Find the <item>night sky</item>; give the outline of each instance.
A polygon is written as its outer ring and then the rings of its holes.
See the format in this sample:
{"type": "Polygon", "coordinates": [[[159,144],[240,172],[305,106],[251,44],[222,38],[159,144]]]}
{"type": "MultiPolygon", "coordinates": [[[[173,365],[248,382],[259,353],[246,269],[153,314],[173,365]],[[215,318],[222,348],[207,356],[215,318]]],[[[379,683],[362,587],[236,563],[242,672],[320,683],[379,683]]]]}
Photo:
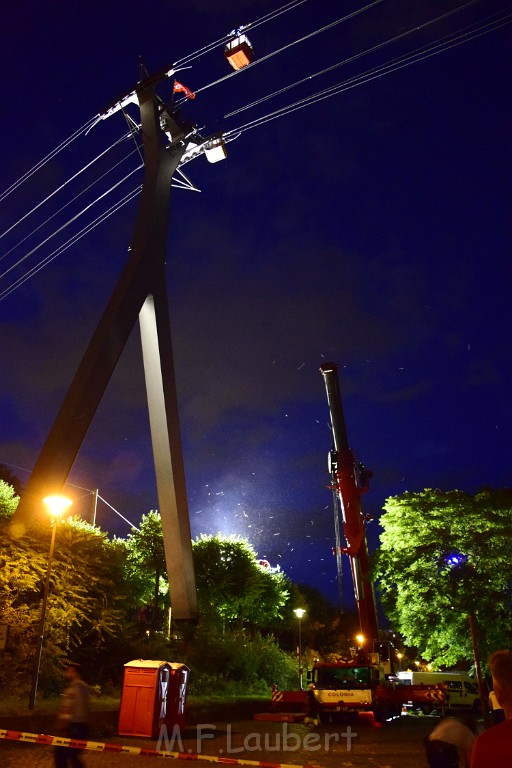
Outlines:
{"type": "MultiPolygon", "coordinates": [[[[510,487],[511,374],[510,153],[510,56],[512,4],[490,0],[463,4],[448,0],[384,0],[341,24],[333,23],[363,7],[363,3],[310,0],[296,5],[260,0],[177,0],[37,3],[29,0],[4,9],[0,166],[3,191],[137,82],[140,58],[150,73],[206,49],[176,76],[198,95],[182,107],[204,136],[229,130],[228,161],[212,165],[202,156],[182,168],[200,192],[173,190],[167,266],[172,330],[192,533],[237,533],[248,537],[257,552],[296,581],[316,586],[334,602],[337,598],[333,513],[327,462],[331,441],[325,388],[318,366],[327,361],[338,362],[350,446],[375,474],[363,508],[375,518],[367,530],[371,552],[378,545],[378,518],[387,497],[428,487],[475,492],[483,486],[510,487]],[[233,77],[219,41],[231,30],[288,7],[287,11],[247,30],[258,63],[233,77]],[[351,87],[249,128],[251,122],[348,80],[351,87]],[[421,49],[423,58],[377,78],[375,69],[421,49]],[[456,34],[477,34],[474,40],[431,55],[456,34]]],[[[140,160],[134,141],[127,137],[26,219],[19,219],[129,131],[120,112],[79,137],[0,202],[0,342],[2,351],[0,461],[25,482],[127,257],[136,209],[136,198],[59,255],[59,246],[141,183],[140,160]],[[90,203],[87,213],[51,238],[51,234],[90,203]],[[24,276],[47,257],[50,263],[23,283],[24,276]],[[109,187],[134,171],[121,185],[91,206],[109,187]],[[78,192],[108,171],[98,184],[76,198],[78,192]]],[[[143,513],[158,507],[137,326],[69,477],[75,512],[87,515],[91,489],[99,488],[98,525],[125,537],[131,529],[108,505],[137,525],[143,513]]],[[[172,79],[158,89],[163,100],[171,99],[172,79]]]]}

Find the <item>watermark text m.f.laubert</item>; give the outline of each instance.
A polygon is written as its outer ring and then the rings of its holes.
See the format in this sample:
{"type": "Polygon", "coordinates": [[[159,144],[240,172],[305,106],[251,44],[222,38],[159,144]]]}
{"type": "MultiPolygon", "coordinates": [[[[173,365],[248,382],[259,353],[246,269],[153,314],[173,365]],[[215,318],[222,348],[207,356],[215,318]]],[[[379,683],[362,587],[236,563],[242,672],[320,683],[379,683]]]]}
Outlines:
{"type": "Polygon", "coordinates": [[[179,726],[175,725],[170,735],[165,724],[161,728],[156,747],[160,752],[164,743],[164,751],[191,754],[201,754],[203,750],[203,743],[224,736],[223,746],[217,750],[219,754],[239,754],[245,752],[259,752],[263,753],[274,752],[294,752],[302,750],[309,752],[330,751],[333,745],[346,742],[346,751],[350,752],[352,748],[352,740],[357,737],[357,733],[353,732],[349,725],[345,731],[328,732],[322,733],[308,732],[304,734],[289,730],[289,725],[285,721],[280,730],[271,732],[257,731],[243,735],[237,733],[229,723],[218,735],[216,724],[200,724],[196,726],[195,748],[190,747],[185,748],[184,741],[179,726]]]}

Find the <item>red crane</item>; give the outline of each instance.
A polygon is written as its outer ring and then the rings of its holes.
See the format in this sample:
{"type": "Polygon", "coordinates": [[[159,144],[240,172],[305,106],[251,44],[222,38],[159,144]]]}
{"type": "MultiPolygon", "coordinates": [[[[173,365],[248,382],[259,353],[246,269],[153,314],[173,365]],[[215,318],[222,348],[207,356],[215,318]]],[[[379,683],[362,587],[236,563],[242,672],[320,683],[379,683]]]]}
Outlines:
{"type": "Polygon", "coordinates": [[[333,491],[337,497],[342,523],[341,527],[346,540],[346,547],[337,542],[336,555],[345,554],[349,556],[354,592],[359,616],[361,632],[364,638],[364,648],[369,653],[379,641],[379,636],[375,598],[370,569],[364,517],[361,505],[361,496],[368,491],[371,474],[355,457],[349,445],[342,404],[338,375],[338,366],[334,363],[325,363],[319,368],[324,378],[329,408],[333,440],[333,448],[330,453],[329,468],[331,475],[333,491]]]}

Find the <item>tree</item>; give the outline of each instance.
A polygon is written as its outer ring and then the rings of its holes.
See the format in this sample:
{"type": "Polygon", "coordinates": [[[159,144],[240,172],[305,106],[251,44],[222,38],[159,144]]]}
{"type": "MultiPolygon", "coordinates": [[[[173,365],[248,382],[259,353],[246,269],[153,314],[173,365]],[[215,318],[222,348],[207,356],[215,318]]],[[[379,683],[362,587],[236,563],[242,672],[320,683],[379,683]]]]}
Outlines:
{"type": "Polygon", "coordinates": [[[422,656],[435,665],[453,665],[460,661],[469,662],[473,656],[467,615],[474,614],[479,628],[479,642],[482,658],[496,648],[509,646],[512,638],[512,607],[511,596],[512,574],[512,490],[495,491],[487,489],[473,496],[459,491],[445,492],[427,489],[420,493],[406,493],[387,499],[382,518],[381,546],[376,557],[375,575],[378,580],[383,605],[396,630],[401,633],[406,644],[417,647],[422,656]]]}
{"type": "MultiPolygon", "coordinates": [[[[117,542],[110,542],[104,533],[77,518],[58,522],[45,625],[45,640],[40,672],[40,689],[49,691],[59,679],[63,661],[67,658],[83,662],[90,671],[90,680],[98,679],[94,673],[100,671],[97,661],[112,639],[124,635],[126,606],[129,600],[129,591],[124,576],[125,548],[117,542]]],[[[9,647],[0,657],[0,682],[21,688],[30,681],[30,673],[37,644],[43,586],[48,564],[50,527],[39,524],[26,531],[22,538],[15,537],[5,522],[1,525],[0,566],[0,621],[10,626],[9,647]]]]}
{"type": "Polygon", "coordinates": [[[193,542],[193,550],[200,614],[206,619],[220,626],[250,624],[262,627],[268,626],[274,618],[280,617],[288,596],[287,582],[285,576],[280,572],[274,572],[260,565],[254,550],[248,540],[235,536],[219,536],[202,535],[193,542]]]}
{"type": "MultiPolygon", "coordinates": [[[[318,658],[324,661],[333,661],[350,656],[355,642],[355,637],[360,631],[358,618],[356,612],[342,612],[328,600],[315,588],[302,584],[295,588],[301,597],[290,609],[299,605],[306,609],[306,613],[302,621],[302,641],[305,647],[310,649],[311,662],[318,658]]],[[[292,625],[295,635],[297,622],[296,618],[292,613],[292,625]]]]}
{"type": "Polygon", "coordinates": [[[133,529],[126,542],[128,556],[126,564],[130,579],[136,587],[138,597],[141,607],[145,605],[152,605],[152,609],[149,613],[149,624],[152,631],[160,627],[160,595],[167,596],[167,603],[169,590],[167,579],[166,566],[161,519],[160,514],[156,511],[151,510],[148,514],[142,516],[139,530],[133,529]]]}
{"type": "Polygon", "coordinates": [[[23,487],[22,483],[17,476],[12,473],[4,464],[0,463],[0,479],[6,483],[13,488],[15,495],[20,496],[22,491],[23,487]]]}
{"type": "Polygon", "coordinates": [[[19,502],[19,496],[12,485],[0,478],[0,520],[6,520],[11,518],[19,502]]]}

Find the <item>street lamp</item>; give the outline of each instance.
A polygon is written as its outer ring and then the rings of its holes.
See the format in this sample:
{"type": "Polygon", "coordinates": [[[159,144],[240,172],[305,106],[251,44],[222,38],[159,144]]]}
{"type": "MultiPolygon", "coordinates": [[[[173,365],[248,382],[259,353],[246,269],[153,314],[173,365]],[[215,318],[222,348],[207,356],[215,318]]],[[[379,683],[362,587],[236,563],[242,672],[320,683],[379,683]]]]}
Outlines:
{"type": "Polygon", "coordinates": [[[301,627],[301,621],[306,612],[305,609],[298,608],[293,611],[298,619],[299,639],[299,687],[301,691],[303,688],[303,679],[302,656],[302,650],[301,627]]]}
{"type": "Polygon", "coordinates": [[[55,544],[55,540],[57,524],[58,519],[73,502],[65,497],[55,495],[47,497],[43,500],[53,518],[52,523],[52,533],[44,588],[38,639],[38,646],[34,664],[31,689],[29,703],[29,709],[33,709],[35,704],[40,666],[44,639],[44,630],[49,590],[50,578],[55,544]]]}
{"type": "Polygon", "coordinates": [[[400,652],[397,652],[396,654],[398,661],[399,667],[399,671],[401,671],[401,667],[402,659],[404,654],[400,652]]]}

